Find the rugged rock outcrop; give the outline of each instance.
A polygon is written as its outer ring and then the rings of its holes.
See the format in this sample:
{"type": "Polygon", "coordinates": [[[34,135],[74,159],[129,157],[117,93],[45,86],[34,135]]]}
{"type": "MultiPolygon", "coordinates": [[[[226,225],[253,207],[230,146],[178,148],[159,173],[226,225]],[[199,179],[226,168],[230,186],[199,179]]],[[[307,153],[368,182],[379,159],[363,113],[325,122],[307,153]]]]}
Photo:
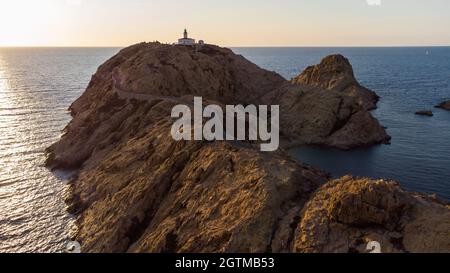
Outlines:
{"type": "Polygon", "coordinates": [[[308,144],[323,145],[346,149],[388,142],[390,138],[383,127],[366,110],[361,108],[354,97],[342,92],[325,92],[325,90],[298,84],[293,85],[277,74],[261,69],[241,56],[235,55],[231,50],[209,45],[197,50],[190,47],[164,45],[158,43],[141,43],[125,49],[101,66],[92,79],[85,93],[70,108],[74,119],[65,130],[69,136],[64,136],[58,144],[52,147],[57,162],[63,165],[79,165],[90,156],[94,144],[109,131],[114,131],[107,128],[120,125],[109,122],[102,122],[103,118],[125,120],[128,114],[108,111],[123,107],[114,89],[113,74],[119,86],[133,94],[148,94],[160,99],[172,97],[179,98],[186,95],[196,95],[225,104],[280,104],[281,114],[280,132],[288,144],[308,144]],[[78,159],[65,162],[65,155],[72,157],[76,154],[78,159]]]}
{"type": "MultiPolygon", "coordinates": [[[[81,213],[78,220],[79,230],[77,238],[83,245],[83,251],[90,252],[248,252],[288,251],[294,232],[290,225],[309,196],[325,178],[322,172],[300,165],[282,154],[264,154],[251,147],[236,146],[225,142],[175,142],[170,136],[170,122],[166,120],[150,126],[134,137],[116,144],[100,162],[88,161],[72,185],[73,194],[70,202],[72,211],[81,213]]],[[[136,109],[141,115],[143,120],[151,119],[154,113],[170,106],[161,101],[145,114],[144,109],[136,109]]]]}
{"type": "Polygon", "coordinates": [[[270,93],[264,97],[264,102],[270,104],[279,104],[280,108],[284,110],[281,114],[280,126],[284,137],[288,139],[288,144],[305,144],[322,145],[345,149],[364,147],[381,143],[389,143],[391,138],[377,120],[370,114],[369,110],[374,109],[379,98],[375,93],[360,85],[354,77],[353,68],[347,59],[340,55],[332,55],[327,57],[318,65],[309,67],[289,83],[270,93]]]}
{"type": "Polygon", "coordinates": [[[384,127],[366,110],[359,105],[355,97],[339,92],[332,92],[322,89],[301,84],[287,84],[263,97],[263,103],[270,104],[278,104],[282,110],[280,114],[280,127],[284,139],[287,139],[286,146],[292,146],[300,144],[307,144],[327,146],[343,149],[347,149],[370,146],[376,144],[383,143],[388,144],[391,138],[387,133],[384,127]]]}
{"type": "Polygon", "coordinates": [[[447,101],[443,102],[440,104],[435,107],[438,108],[450,111],[450,101],[447,101]]]}
{"type": "Polygon", "coordinates": [[[356,98],[359,104],[362,105],[365,110],[371,110],[376,108],[376,105],[379,99],[378,95],[374,92],[360,85],[354,75],[353,69],[348,59],[341,55],[330,55],[323,59],[320,64],[309,67],[298,76],[292,79],[291,83],[298,84],[300,83],[329,90],[343,93],[356,98]]]}
{"type": "Polygon", "coordinates": [[[172,107],[180,102],[191,106],[194,95],[201,95],[209,105],[207,98],[229,103],[243,103],[258,100],[259,95],[286,81],[276,74],[265,71],[224,49],[208,45],[199,51],[186,47],[178,47],[156,44],[140,44],[124,50],[100,67],[85,92],[70,108],[73,118],[60,141],[48,149],[48,165],[59,168],[80,168],[77,178],[72,181],[69,199],[70,211],[78,215],[79,231],[77,237],[86,252],[165,252],[248,251],[252,252],[287,251],[293,237],[292,218],[315,188],[326,180],[326,176],[320,171],[299,165],[281,151],[276,153],[261,153],[249,143],[217,142],[175,142],[170,135],[172,121],[170,114],[172,107]],[[201,85],[187,79],[191,72],[202,73],[201,85]],[[121,89],[127,89],[129,99],[123,99],[117,94],[116,79],[121,89]],[[138,100],[142,94],[154,95],[154,100],[138,100]],[[159,88],[162,84],[175,85],[159,88]]]}
{"type": "MultiPolygon", "coordinates": [[[[67,127],[60,141],[49,148],[47,165],[58,168],[79,168],[78,175],[71,183],[68,201],[70,211],[77,215],[79,230],[76,237],[86,252],[290,252],[299,244],[297,224],[307,220],[302,211],[315,190],[328,179],[324,172],[297,163],[281,150],[273,153],[260,153],[253,143],[231,142],[175,142],[170,135],[171,123],[170,112],[173,106],[180,103],[191,105],[194,95],[202,95],[207,103],[249,103],[276,102],[290,111],[282,112],[282,126],[291,125],[297,129],[282,133],[302,142],[342,147],[362,146],[379,141],[369,138],[382,127],[353,97],[346,94],[303,85],[291,84],[274,73],[263,70],[228,50],[212,46],[206,46],[199,50],[191,47],[180,47],[153,43],[136,45],[123,50],[99,68],[85,92],[70,108],[73,119],[67,127]],[[118,94],[118,86],[125,92],[125,97],[118,94]]],[[[396,213],[384,217],[386,223],[397,223],[396,213]]],[[[433,214],[443,207],[428,203],[433,214]]],[[[431,234],[437,230],[423,225],[423,230],[431,234]]],[[[408,197],[409,202],[414,205],[416,199],[408,197]]],[[[353,209],[347,205],[348,214],[353,209]]],[[[317,238],[311,236],[310,243],[317,238]]],[[[445,222],[436,220],[433,224],[445,222]]]]}
{"type": "Polygon", "coordinates": [[[294,248],[296,252],[342,253],[353,252],[367,252],[367,246],[369,242],[374,241],[381,243],[381,251],[386,253],[409,252],[417,253],[426,252],[450,252],[450,207],[431,198],[416,194],[411,194],[404,191],[394,182],[380,180],[360,179],[348,176],[328,183],[320,188],[304,208],[296,233],[294,248]]]}
{"type": "Polygon", "coordinates": [[[219,101],[225,104],[236,104],[240,103],[247,104],[254,103],[262,96],[276,88],[286,81],[280,75],[260,68],[243,57],[235,54],[229,49],[208,45],[196,50],[190,47],[180,46],[172,46],[152,43],[154,44],[140,44],[124,50],[113,59],[121,64],[113,63],[115,71],[121,80],[120,85],[123,89],[136,93],[145,93],[157,96],[165,96],[180,97],[186,95],[202,96],[206,99],[219,101]]]}

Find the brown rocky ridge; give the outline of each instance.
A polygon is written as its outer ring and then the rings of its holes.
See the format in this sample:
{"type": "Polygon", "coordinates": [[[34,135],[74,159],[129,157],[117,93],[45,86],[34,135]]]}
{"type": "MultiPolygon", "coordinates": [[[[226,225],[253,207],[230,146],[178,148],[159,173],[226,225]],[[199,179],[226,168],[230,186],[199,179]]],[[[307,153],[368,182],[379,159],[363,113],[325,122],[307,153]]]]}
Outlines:
{"type": "Polygon", "coordinates": [[[290,83],[277,74],[262,69],[226,49],[208,45],[201,48],[142,43],[125,49],[102,65],[93,77],[86,91],[70,108],[73,119],[66,128],[60,141],[49,147],[47,165],[56,168],[78,168],[78,173],[71,183],[67,200],[70,212],[77,215],[78,232],[75,239],[81,243],[83,252],[270,252],[359,251],[361,244],[349,243],[347,248],[332,247],[333,242],[325,239],[336,235],[335,230],[325,233],[322,221],[343,223],[339,228],[346,234],[357,234],[358,229],[362,234],[378,234],[384,231],[395,232],[395,249],[388,245],[387,251],[450,251],[445,244],[449,240],[440,231],[448,227],[448,207],[428,198],[420,198],[405,192],[390,182],[348,179],[355,182],[354,188],[336,181],[325,184],[328,178],[322,171],[304,165],[292,159],[282,149],[272,153],[261,153],[253,143],[229,142],[174,141],[170,134],[171,124],[170,111],[174,105],[181,103],[191,105],[194,96],[202,96],[206,104],[266,104],[273,101],[280,104],[282,134],[290,141],[347,148],[371,145],[382,142],[387,135],[381,126],[353,95],[300,84],[290,83]],[[435,248],[406,235],[414,233],[435,236],[442,241],[435,248]],[[325,203],[323,196],[333,196],[335,203],[325,203]],[[424,218],[420,212],[429,211],[435,218],[424,218]],[[379,183],[384,190],[372,193],[379,183]],[[321,209],[342,208],[326,213],[321,209]],[[348,186],[354,194],[345,195],[348,186]],[[362,209],[355,214],[353,209],[358,207],[362,209]],[[415,241],[418,246],[409,248],[415,241]]]}
{"type": "Polygon", "coordinates": [[[438,108],[439,108],[450,111],[450,101],[447,101],[443,102],[440,104],[435,107],[438,108]]]}

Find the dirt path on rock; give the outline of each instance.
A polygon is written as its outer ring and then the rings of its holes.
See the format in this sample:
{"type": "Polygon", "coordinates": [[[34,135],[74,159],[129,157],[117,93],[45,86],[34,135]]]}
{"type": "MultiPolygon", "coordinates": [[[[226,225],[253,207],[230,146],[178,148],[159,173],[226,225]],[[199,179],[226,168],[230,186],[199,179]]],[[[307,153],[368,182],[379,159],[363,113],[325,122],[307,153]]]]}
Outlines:
{"type": "Polygon", "coordinates": [[[121,81],[119,77],[120,77],[117,73],[113,73],[112,77],[113,83],[113,88],[117,95],[122,99],[131,100],[133,99],[141,101],[150,101],[148,102],[154,101],[163,100],[172,102],[176,104],[181,104],[185,105],[187,104],[193,106],[193,104],[185,101],[177,97],[169,96],[163,96],[153,95],[148,93],[128,91],[121,87],[120,83],[121,81]]]}

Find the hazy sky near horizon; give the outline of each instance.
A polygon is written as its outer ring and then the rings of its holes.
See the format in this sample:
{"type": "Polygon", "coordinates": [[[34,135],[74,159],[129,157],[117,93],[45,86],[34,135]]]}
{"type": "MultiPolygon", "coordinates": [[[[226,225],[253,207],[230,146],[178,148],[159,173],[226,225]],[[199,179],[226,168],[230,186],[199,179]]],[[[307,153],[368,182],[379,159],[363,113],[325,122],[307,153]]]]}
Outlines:
{"type": "Polygon", "coordinates": [[[450,45],[450,0],[225,0],[221,1],[209,0],[0,0],[0,46],[124,46],[143,41],[175,42],[186,26],[193,38],[204,39],[206,42],[226,46],[391,46],[450,45]]]}

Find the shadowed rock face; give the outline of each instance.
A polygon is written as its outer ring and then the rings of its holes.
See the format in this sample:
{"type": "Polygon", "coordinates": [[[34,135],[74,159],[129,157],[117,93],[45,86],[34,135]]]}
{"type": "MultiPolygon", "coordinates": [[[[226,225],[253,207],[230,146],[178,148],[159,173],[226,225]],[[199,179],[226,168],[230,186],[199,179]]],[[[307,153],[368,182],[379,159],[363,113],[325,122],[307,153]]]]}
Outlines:
{"type": "Polygon", "coordinates": [[[348,59],[341,55],[330,55],[322,60],[320,64],[309,67],[298,76],[292,79],[292,83],[297,84],[304,84],[329,90],[343,93],[356,98],[357,102],[366,110],[370,110],[375,108],[379,98],[376,93],[360,85],[355,78],[353,69],[348,59]]]}
{"type": "Polygon", "coordinates": [[[442,103],[436,106],[436,108],[439,108],[450,111],[450,101],[445,101],[447,102],[442,102],[442,103]]]}
{"type": "MultiPolygon", "coordinates": [[[[281,150],[273,153],[261,153],[253,143],[220,142],[174,142],[169,133],[173,121],[170,117],[171,108],[178,103],[192,104],[193,95],[202,95],[207,103],[251,103],[278,102],[282,110],[282,126],[293,126],[285,129],[284,134],[302,142],[342,147],[360,146],[380,142],[371,135],[382,127],[349,95],[303,85],[293,85],[274,73],[263,70],[228,50],[206,45],[200,52],[190,47],[169,46],[154,43],[136,45],[125,49],[101,66],[93,77],[86,91],[70,108],[73,117],[60,141],[49,148],[47,165],[62,168],[79,168],[78,176],[71,182],[70,195],[67,200],[71,212],[77,215],[79,230],[75,239],[81,242],[83,252],[292,252],[298,241],[295,237],[298,222],[303,221],[302,210],[316,189],[328,180],[324,172],[297,163],[281,150]],[[121,99],[116,92],[117,84],[128,93],[154,95],[155,100],[121,99]],[[113,75],[117,75],[118,82],[113,82],[113,75]]],[[[397,213],[384,216],[383,223],[397,223],[397,213]]],[[[431,201],[426,201],[433,213],[439,208],[431,201]]],[[[436,230],[424,225],[423,230],[431,233],[436,230]]],[[[315,244],[316,237],[311,237],[308,244],[315,244]]],[[[436,218],[432,225],[443,222],[436,218]]],[[[310,250],[298,246],[297,251],[310,250]]],[[[353,213],[351,205],[344,208],[353,213]]],[[[416,203],[411,196],[408,202],[416,203]]]]}

